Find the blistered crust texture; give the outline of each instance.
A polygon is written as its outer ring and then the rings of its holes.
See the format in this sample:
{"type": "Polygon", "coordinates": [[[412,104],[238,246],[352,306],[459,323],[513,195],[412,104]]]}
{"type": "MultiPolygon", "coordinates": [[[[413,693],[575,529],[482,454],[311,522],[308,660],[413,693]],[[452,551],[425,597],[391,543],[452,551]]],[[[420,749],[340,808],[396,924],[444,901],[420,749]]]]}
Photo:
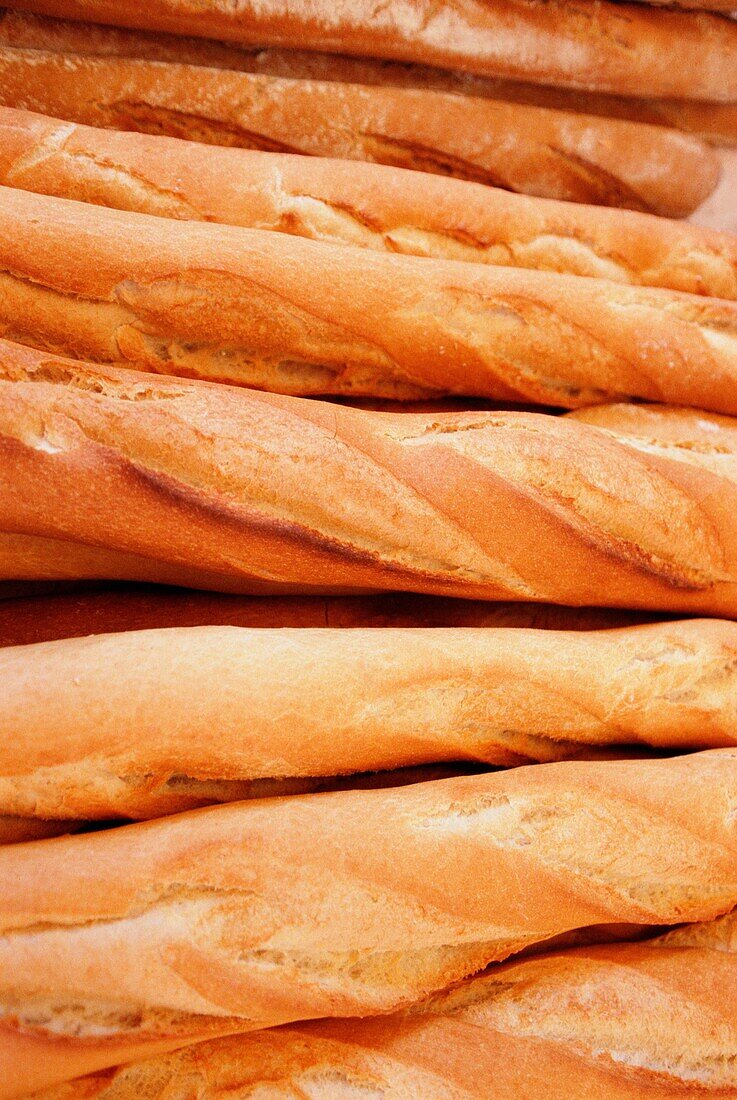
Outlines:
{"type": "Polygon", "coordinates": [[[172,1079],[186,1100],[225,1100],[235,1095],[277,1100],[324,1094],[354,1100],[368,1096],[382,1100],[487,1100],[492,1080],[495,1100],[516,1100],[522,1094],[565,1100],[576,1094],[583,1078],[602,1100],[670,1100],[679,1093],[726,1099],[737,1092],[734,1052],[737,1040],[732,1008],[737,969],[735,917],[732,913],[713,922],[695,925],[640,944],[587,947],[504,965],[448,995],[433,999],[410,1013],[376,1020],[324,1022],[287,1027],[207,1042],[164,1057],[107,1072],[35,1095],[33,1100],[166,1100],[172,1079]]]}
{"type": "Polygon", "coordinates": [[[0,100],[5,106],[25,108],[95,126],[188,138],[213,145],[371,161],[499,186],[513,191],[676,216],[690,214],[713,191],[720,175],[716,157],[699,139],[657,126],[485,98],[452,95],[426,88],[406,88],[299,79],[127,57],[113,58],[0,46],[0,100]]]}
{"type": "Polygon", "coordinates": [[[58,576],[61,549],[66,576],[97,576],[145,580],[176,576],[179,583],[235,591],[351,591],[387,589],[481,598],[679,610],[721,615],[737,614],[736,430],[733,420],[681,410],[609,405],[568,419],[526,413],[388,414],[78,363],[5,343],[0,346],[0,441],[5,459],[0,469],[0,542],[4,579],[58,576]]]}
{"type": "Polygon", "coordinates": [[[434,175],[399,172],[385,166],[206,146],[164,137],[80,126],[11,108],[0,108],[0,183],[30,191],[179,220],[200,220],[274,231],[383,252],[555,271],[733,299],[737,298],[737,241],[730,235],[704,231],[684,223],[576,204],[537,199],[434,175]]]}
{"type": "Polygon", "coordinates": [[[47,1056],[18,1066],[40,1088],[77,1052],[76,1074],[92,1067],[86,1057],[122,1062],[121,1050],[179,1042],[310,1017],[375,1014],[398,1010],[527,946],[568,930],[609,923],[656,925],[709,920],[729,912],[737,902],[736,805],[737,755],[731,750],[714,750],[671,760],[553,764],[387,790],[324,794],[223,806],[94,834],[0,849],[0,996],[4,1016],[0,1039],[12,1050],[35,1043],[47,1056]]]}
{"type": "Polygon", "coordinates": [[[214,802],[302,792],[330,777],[455,761],[507,766],[564,759],[639,744],[667,750],[734,745],[737,719],[737,624],[714,620],[677,622],[616,630],[572,632],[504,628],[358,629],[255,629],[208,627],[141,631],[0,650],[0,812],[26,818],[148,818],[214,802]]]}
{"type": "Polygon", "coordinates": [[[223,0],[205,5],[189,0],[88,0],[22,0],[23,9],[47,15],[230,40],[256,46],[271,45],[383,57],[466,70],[483,75],[624,94],[691,98],[712,101],[733,101],[737,92],[737,27],[719,16],[690,12],[656,11],[640,5],[603,2],[583,5],[564,0],[445,0],[398,0],[389,4],[368,0],[318,0],[286,6],[278,0],[223,0]]]}

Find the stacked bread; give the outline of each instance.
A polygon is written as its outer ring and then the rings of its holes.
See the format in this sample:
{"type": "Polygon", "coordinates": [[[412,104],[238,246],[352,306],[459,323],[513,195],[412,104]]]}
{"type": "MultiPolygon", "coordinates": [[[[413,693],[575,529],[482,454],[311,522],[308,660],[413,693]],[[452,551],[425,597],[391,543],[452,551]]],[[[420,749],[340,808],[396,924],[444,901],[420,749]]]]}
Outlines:
{"type": "Polygon", "coordinates": [[[581,1094],[581,1082],[604,1097],[674,1097],[673,1076],[664,1081],[663,1067],[674,1070],[673,1032],[680,1036],[677,1056],[683,1094],[704,1079],[704,1057],[714,1059],[705,1095],[733,1095],[735,1078],[723,1051],[735,1042],[732,1000],[735,978],[734,915],[682,928],[644,942],[579,948],[501,965],[453,992],[424,1002],[409,1012],[355,1021],[324,1021],[281,1027],[214,1040],[88,1077],[82,1081],[38,1093],[45,1100],[70,1100],[81,1095],[108,1100],[144,1097],[163,1100],[175,1080],[183,1095],[277,1095],[351,1094],[373,1089],[379,1094],[404,1098],[459,1095],[517,1100],[522,1080],[527,1094],[562,1100],[581,1094]],[[617,1045],[618,1061],[602,1065],[601,1050],[617,1045]],[[693,1001],[693,982],[702,985],[697,1009],[693,1001]]]}
{"type": "Polygon", "coordinates": [[[183,137],[218,145],[374,161],[474,180],[519,192],[681,216],[694,210],[715,186],[719,160],[694,133],[730,142],[737,138],[736,26],[718,14],[658,11],[601,0],[587,10],[568,3],[509,0],[400,0],[381,7],[359,0],[285,6],[281,1],[201,4],[167,0],[155,4],[28,0],[22,7],[41,16],[8,12],[0,25],[1,102],[93,125],[183,137]],[[49,15],[124,25],[128,30],[48,19],[49,15]],[[201,37],[227,39],[229,44],[205,42],[201,37]]]}
{"type": "Polygon", "coordinates": [[[0,19],[0,1100],[188,1100],[381,1097],[402,1100],[737,1097],[737,350],[737,199],[728,168],[737,140],[737,27],[729,0],[670,7],[608,0],[310,0],[26,0],[0,19]]]}

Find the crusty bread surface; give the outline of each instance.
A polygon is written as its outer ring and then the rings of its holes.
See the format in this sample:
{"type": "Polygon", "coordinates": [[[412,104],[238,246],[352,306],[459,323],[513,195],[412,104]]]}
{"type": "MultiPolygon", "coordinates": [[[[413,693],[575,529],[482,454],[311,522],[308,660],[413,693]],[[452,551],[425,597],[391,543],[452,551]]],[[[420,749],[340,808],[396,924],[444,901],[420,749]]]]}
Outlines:
{"type": "Polygon", "coordinates": [[[554,273],[388,254],[265,231],[156,217],[0,187],[0,332],[5,338],[78,357],[291,394],[416,399],[460,395],[549,406],[575,407],[627,398],[691,405],[725,413],[737,413],[737,302],[554,273]]]}
{"type": "Polygon", "coordinates": [[[0,107],[0,185],[131,211],[184,220],[200,220],[275,231],[381,251],[555,271],[733,299],[737,298],[737,237],[632,212],[533,198],[458,180],[379,165],[212,146],[172,138],[73,125],[30,112],[0,107]]]}
{"type": "Polygon", "coordinates": [[[357,1097],[366,1094],[402,1100],[488,1100],[491,1081],[495,1100],[519,1100],[519,1096],[566,1100],[581,1094],[581,1084],[599,1100],[673,1100],[673,1096],[701,1096],[727,1100],[737,1093],[734,1054],[737,1044],[732,1002],[737,975],[737,923],[733,913],[709,923],[689,925],[642,943],[584,947],[504,964],[448,994],[430,1000],[410,1013],[372,1020],[330,1021],[287,1026],[195,1045],[168,1056],[112,1070],[37,1094],[33,1100],[166,1100],[173,1079],[183,1100],[216,1100],[227,1095],[257,1095],[267,1100],[293,1096],[357,1097]]]}
{"type": "Polygon", "coordinates": [[[648,925],[711,920],[730,911],[737,901],[737,819],[734,812],[737,753],[725,748],[664,760],[557,763],[381,790],[332,793],[220,806],[98,833],[0,848],[0,1000],[3,1006],[0,1052],[4,1098],[140,1056],[148,1043],[154,1048],[311,1017],[376,1014],[401,1009],[530,944],[572,929],[619,922],[648,925]]]}
{"type": "Polygon", "coordinates": [[[737,27],[728,19],[705,13],[655,10],[644,5],[603,1],[583,6],[567,0],[450,0],[439,5],[432,0],[398,0],[378,7],[373,0],[318,0],[286,6],[279,0],[217,0],[206,5],[185,0],[24,0],[17,6],[38,14],[230,40],[253,46],[277,46],[371,56],[429,64],[496,77],[648,97],[678,97],[726,102],[737,98],[737,27]]]}
{"type": "Polygon", "coordinates": [[[91,125],[189,138],[210,144],[371,161],[492,184],[513,191],[676,216],[687,216],[709,196],[719,179],[719,165],[711,150],[697,138],[664,127],[502,101],[449,94],[431,89],[377,86],[295,79],[122,57],[98,57],[0,47],[0,102],[91,125]]]}
{"type": "Polygon", "coordinates": [[[408,414],[369,413],[336,405],[79,363],[5,343],[0,346],[3,380],[0,384],[0,531],[7,531],[2,579],[59,579],[55,550],[72,547],[67,573],[83,579],[92,564],[102,573],[109,557],[131,580],[141,579],[139,568],[175,572],[186,584],[259,593],[352,594],[388,589],[470,598],[620,607],[737,616],[737,498],[735,458],[737,427],[734,420],[683,409],[627,405],[602,407],[565,418],[526,413],[408,414]],[[38,560],[28,555],[28,540],[46,550],[38,560]]]}
{"type": "Polygon", "coordinates": [[[203,805],[265,795],[310,788],[303,780],[458,761],[508,766],[576,757],[603,747],[642,744],[669,751],[737,744],[737,623],[695,620],[603,631],[563,631],[479,628],[354,630],[209,627],[131,632],[0,650],[0,813],[20,817],[97,819],[154,817],[203,805]]]}
{"type": "Polygon", "coordinates": [[[0,44],[10,47],[104,57],[128,57],[205,66],[296,79],[323,80],[361,84],[425,88],[590,114],[674,127],[695,133],[717,144],[737,144],[737,104],[706,101],[642,98],[643,90],[630,97],[479,76],[471,73],[374,58],[319,53],[302,50],[243,46],[211,40],[49,18],[7,9],[0,12],[0,44]]]}

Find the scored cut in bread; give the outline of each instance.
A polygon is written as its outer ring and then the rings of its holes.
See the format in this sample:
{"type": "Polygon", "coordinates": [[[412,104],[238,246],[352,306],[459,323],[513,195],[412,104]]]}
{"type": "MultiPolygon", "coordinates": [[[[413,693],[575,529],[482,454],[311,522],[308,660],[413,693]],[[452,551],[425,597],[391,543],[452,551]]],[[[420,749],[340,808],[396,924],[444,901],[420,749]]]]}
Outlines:
{"type": "Polygon", "coordinates": [[[96,577],[136,580],[170,577],[190,586],[249,593],[355,594],[386,589],[479,599],[619,607],[737,617],[737,421],[691,410],[627,405],[583,411],[567,418],[527,413],[383,413],[75,362],[3,342],[0,346],[0,532],[0,580],[31,580],[96,577]]]}
{"type": "Polygon", "coordinates": [[[681,217],[691,213],[712,193],[719,177],[719,165],[712,151],[697,138],[665,127],[431,90],[296,79],[124,57],[100,57],[0,47],[0,101],[4,106],[29,109],[90,125],[181,137],[211,144],[379,162],[499,186],[514,191],[681,217]]]}
{"type": "Polygon", "coordinates": [[[52,196],[182,220],[199,220],[274,231],[380,251],[563,272],[737,300],[737,237],[639,213],[534,198],[469,182],[374,164],[213,146],[157,135],[123,132],[70,124],[30,112],[0,107],[0,184],[52,196]]]}
{"type": "Polygon", "coordinates": [[[737,905],[737,816],[734,812],[737,752],[723,748],[665,760],[554,763],[389,789],[339,792],[219,806],[87,835],[0,848],[0,1094],[3,1098],[188,1042],[312,1017],[378,1014],[403,1009],[522,948],[575,928],[614,923],[653,925],[712,920],[737,905]]]}
{"type": "Polygon", "coordinates": [[[216,0],[205,5],[186,0],[20,0],[19,8],[38,14],[234,41],[251,46],[280,46],[418,62],[495,77],[647,97],[678,97],[711,101],[731,101],[737,99],[737,27],[729,19],[701,12],[658,10],[634,3],[616,3],[606,0],[584,5],[567,0],[448,0],[397,0],[377,6],[374,0],[302,0],[287,7],[279,0],[216,0]]]}
{"type": "Polygon", "coordinates": [[[501,628],[357,629],[254,629],[215,626],[139,631],[0,649],[0,814],[51,819],[149,818],[209,804],[313,789],[332,777],[460,761],[499,767],[562,760],[638,744],[669,751],[737,745],[737,623],[695,620],[607,630],[572,631],[501,628]]]}
{"type": "Polygon", "coordinates": [[[737,1092],[734,1054],[737,1044],[733,1007],[737,968],[737,918],[731,913],[710,923],[688,925],[641,943],[585,946],[504,964],[450,993],[432,999],[410,1012],[382,1018],[317,1022],[283,1027],[197,1044],[166,1056],[111,1070],[33,1095],[35,1100],[166,1100],[173,1080],[183,1096],[214,1100],[237,1089],[267,1100],[293,1096],[374,1094],[401,1100],[489,1100],[516,1100],[523,1095],[565,1100],[580,1094],[582,1081],[601,1100],[671,1100],[678,1094],[728,1098],[737,1092]]]}

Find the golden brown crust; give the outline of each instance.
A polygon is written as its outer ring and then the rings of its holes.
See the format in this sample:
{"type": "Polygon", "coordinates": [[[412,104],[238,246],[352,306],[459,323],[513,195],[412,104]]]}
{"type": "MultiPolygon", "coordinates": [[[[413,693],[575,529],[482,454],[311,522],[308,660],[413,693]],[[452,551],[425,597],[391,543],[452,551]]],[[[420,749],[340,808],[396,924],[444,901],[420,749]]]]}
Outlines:
{"type": "Polygon", "coordinates": [[[196,586],[269,592],[344,593],[390,589],[467,597],[737,615],[737,426],[732,419],[682,410],[642,409],[647,437],[632,429],[630,406],[617,406],[571,419],[524,413],[387,414],[73,362],[5,343],[0,346],[3,381],[0,385],[0,530],[20,535],[19,557],[9,579],[45,579],[48,550],[40,568],[26,557],[27,537],[90,549],[138,580],[138,563],[175,572],[196,586]],[[596,428],[583,422],[596,414],[604,419],[596,428]]]}
{"type": "Polygon", "coordinates": [[[4,1045],[34,1041],[48,1057],[16,1064],[27,1090],[60,1080],[54,1050],[78,1076],[110,1046],[114,1062],[126,1061],[125,1044],[180,1043],[205,1038],[216,1029],[236,1031],[308,1017],[381,1013],[407,1006],[521,948],[569,929],[614,922],[651,925],[710,920],[731,910],[737,901],[737,819],[734,812],[737,753],[716,749],[670,760],[551,764],[386,790],[314,795],[222,806],[89,835],[0,849],[0,998],[4,1004],[4,1045]]]}
{"type": "Polygon", "coordinates": [[[626,434],[639,447],[656,449],[673,445],[692,450],[696,454],[702,454],[707,464],[709,455],[725,454],[713,435],[721,429],[732,433],[737,427],[737,420],[725,417],[703,417],[696,410],[683,407],[668,407],[620,403],[612,405],[579,409],[568,414],[568,418],[580,423],[586,423],[607,431],[626,434]]]}
{"type": "Polygon", "coordinates": [[[671,750],[737,745],[737,624],[696,620],[604,631],[571,632],[481,628],[352,630],[308,629],[255,630],[219,627],[139,631],[0,650],[0,813],[22,817],[100,819],[123,817],[144,819],[208,804],[312,789],[311,779],[459,761],[506,767],[589,755],[603,748],[641,744],[671,750]]]}
{"type": "Polygon", "coordinates": [[[173,1079],[183,1100],[224,1100],[238,1090],[271,1100],[308,1095],[359,1096],[366,1092],[399,1100],[488,1100],[491,1080],[495,1100],[517,1100],[520,1096],[562,1100],[579,1095],[582,1080],[599,1100],[670,1100],[681,1095],[726,1100],[737,1093],[734,1052],[737,1044],[732,1002],[737,974],[735,917],[731,916],[634,945],[586,947],[506,964],[407,1015],[364,1021],[329,1021],[291,1026],[213,1041],[37,1094],[32,1100],[164,1100],[173,1079]]]}
{"type": "Polygon", "coordinates": [[[325,0],[286,7],[277,0],[241,0],[236,4],[223,0],[205,5],[188,0],[23,0],[21,7],[35,13],[228,40],[256,46],[275,45],[420,62],[492,76],[641,96],[729,101],[737,98],[737,26],[720,16],[701,13],[655,10],[636,4],[603,2],[585,6],[565,0],[453,0],[439,5],[432,0],[406,0],[378,6],[373,0],[325,0]]]}
{"type": "Polygon", "coordinates": [[[132,57],[205,66],[289,78],[431,89],[551,108],[679,128],[699,135],[717,144],[737,144],[737,105],[730,103],[626,97],[484,77],[456,70],[444,70],[425,65],[290,49],[247,47],[202,39],[54,19],[16,11],[0,12],[0,45],[103,57],[132,57]]]}
{"type": "Polygon", "coordinates": [[[196,565],[156,560],[145,556],[117,551],[105,547],[76,542],[72,540],[51,538],[0,531],[0,577],[13,586],[29,584],[47,584],[78,587],[80,582],[97,587],[101,582],[133,580],[141,583],[209,590],[214,592],[235,594],[254,591],[250,581],[235,574],[227,575],[216,570],[198,569],[196,565]]]}
{"type": "MultiPolygon", "coordinates": [[[[104,587],[107,582],[131,581],[149,585],[180,586],[185,590],[198,590],[264,602],[267,608],[277,605],[276,622],[264,622],[273,614],[256,612],[256,623],[252,623],[250,613],[234,615],[234,625],[293,625],[290,608],[294,599],[320,607],[319,618],[327,599],[331,618],[327,625],[377,626],[470,626],[491,625],[559,627],[565,629],[588,629],[650,621],[654,615],[628,608],[590,608],[584,605],[561,608],[549,603],[526,604],[515,601],[490,604],[464,596],[462,605],[455,599],[412,595],[412,591],[372,590],[372,595],[346,595],[348,587],[342,587],[338,596],[330,586],[309,585],[309,595],[299,583],[258,583],[252,575],[235,572],[227,573],[126,553],[84,543],[0,531],[0,575],[2,587],[10,586],[10,590],[30,588],[76,590],[104,587]],[[396,597],[402,602],[399,614],[392,606],[396,597]],[[342,621],[336,624],[331,615],[336,608],[342,621]],[[567,614],[561,622],[557,613],[562,610],[567,614]],[[425,600],[430,599],[433,609],[426,607],[425,600]]],[[[202,625],[200,620],[161,622],[155,609],[148,625],[202,625]]],[[[314,610],[299,611],[297,625],[326,625],[314,619],[314,610]]],[[[124,610],[107,630],[132,629],[124,610]]],[[[54,639],[35,634],[24,625],[25,634],[16,643],[54,639]]],[[[17,629],[11,614],[9,631],[17,629]]],[[[73,633],[95,633],[85,629],[73,633]]],[[[56,629],[54,619],[49,626],[56,629]]]]}
{"type": "Polygon", "coordinates": [[[278,233],[152,217],[0,187],[0,331],[6,338],[76,356],[301,395],[329,393],[407,399],[455,394],[572,408],[630,396],[737,413],[737,303],[557,274],[394,255],[306,240],[278,233]]]}
{"type": "Polygon", "coordinates": [[[0,107],[0,184],[114,208],[185,220],[200,220],[268,230],[383,251],[571,273],[737,300],[737,238],[646,215],[526,197],[468,182],[376,165],[209,146],[165,137],[76,126],[33,113],[0,107]]]}
{"type": "Polygon", "coordinates": [[[661,127],[433,91],[302,80],[127,58],[94,57],[1,47],[0,52],[0,99],[5,106],[25,108],[96,126],[189,138],[211,144],[371,161],[462,178],[546,197],[624,207],[675,216],[690,214],[714,190],[720,170],[711,150],[693,137],[661,127]]]}

